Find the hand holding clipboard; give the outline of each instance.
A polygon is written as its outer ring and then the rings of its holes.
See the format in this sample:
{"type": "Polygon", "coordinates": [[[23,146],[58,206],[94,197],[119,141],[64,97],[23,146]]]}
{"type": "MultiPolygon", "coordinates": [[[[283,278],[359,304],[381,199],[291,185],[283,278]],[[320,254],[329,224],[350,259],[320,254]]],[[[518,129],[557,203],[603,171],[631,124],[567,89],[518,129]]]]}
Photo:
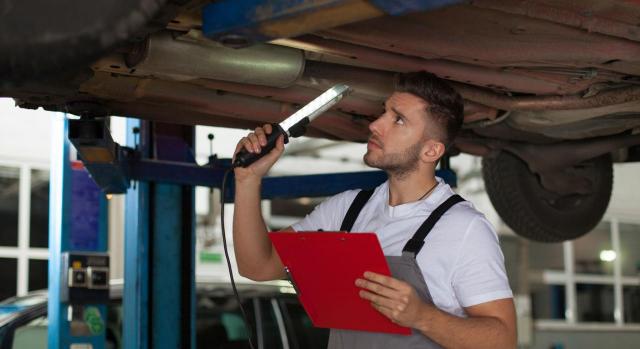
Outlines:
{"type": "Polygon", "coordinates": [[[367,331],[409,335],[411,330],[393,323],[387,318],[371,307],[370,303],[359,296],[360,289],[355,285],[355,280],[362,277],[365,270],[390,276],[390,271],[376,235],[372,233],[316,232],[275,232],[268,234],[284,265],[303,305],[313,323],[317,327],[367,331]]]}

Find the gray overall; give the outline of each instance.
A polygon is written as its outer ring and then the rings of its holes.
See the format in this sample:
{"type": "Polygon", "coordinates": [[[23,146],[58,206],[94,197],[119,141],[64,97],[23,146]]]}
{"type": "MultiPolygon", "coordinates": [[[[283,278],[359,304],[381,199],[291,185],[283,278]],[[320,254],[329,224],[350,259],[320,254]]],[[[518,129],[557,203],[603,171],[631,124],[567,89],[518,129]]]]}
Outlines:
{"type": "MultiPolygon", "coordinates": [[[[450,207],[463,200],[460,196],[454,195],[436,208],[405,246],[401,256],[386,256],[392,276],[411,284],[424,302],[433,303],[428,287],[415,258],[424,244],[424,240],[438,220],[450,207]]],[[[387,349],[422,348],[429,349],[441,347],[417,330],[413,329],[410,336],[381,333],[335,329],[331,329],[328,349],[370,349],[383,348],[387,349]]],[[[359,213],[366,203],[373,191],[361,191],[356,198],[349,209],[341,227],[341,231],[350,231],[359,213]]]]}

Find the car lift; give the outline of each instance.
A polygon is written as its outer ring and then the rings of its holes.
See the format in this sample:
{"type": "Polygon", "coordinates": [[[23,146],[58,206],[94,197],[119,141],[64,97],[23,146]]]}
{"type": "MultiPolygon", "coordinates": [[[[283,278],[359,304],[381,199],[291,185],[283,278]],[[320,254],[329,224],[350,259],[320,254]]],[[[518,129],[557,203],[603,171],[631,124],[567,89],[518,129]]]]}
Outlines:
{"type": "MultiPolygon", "coordinates": [[[[107,251],[106,205],[105,194],[126,193],[125,242],[125,279],[123,297],[122,347],[126,349],[169,348],[195,348],[195,211],[194,186],[221,187],[223,172],[230,166],[230,160],[211,157],[209,164],[202,166],[196,164],[192,152],[195,144],[194,127],[128,119],[126,146],[121,146],[112,141],[105,119],[83,117],[79,121],[56,116],[53,138],[50,186],[49,343],[49,349],[104,349],[105,345],[108,301],[100,291],[82,286],[82,274],[95,282],[86,284],[97,289],[102,270],[91,262],[102,263],[107,251]],[[70,142],[74,145],[84,165],[71,168],[70,142]],[[97,185],[88,180],[88,174],[97,185]]],[[[275,9],[267,16],[260,9],[267,1],[223,0],[208,5],[204,10],[203,29],[209,37],[243,38],[246,43],[268,39],[274,33],[264,30],[284,25],[299,16],[323,10],[324,3],[337,4],[350,1],[287,1],[288,8],[275,9]],[[215,27],[214,23],[224,23],[225,27],[215,27]]],[[[387,178],[382,171],[264,178],[262,199],[327,196],[349,189],[375,187],[387,178]]],[[[458,1],[440,0],[436,1],[370,1],[380,14],[398,14],[444,6],[458,1]]],[[[446,158],[437,174],[454,187],[456,178],[446,158]]],[[[224,195],[224,202],[233,202],[233,179],[224,195]]],[[[360,20],[356,11],[351,12],[351,21],[360,20]]]]}

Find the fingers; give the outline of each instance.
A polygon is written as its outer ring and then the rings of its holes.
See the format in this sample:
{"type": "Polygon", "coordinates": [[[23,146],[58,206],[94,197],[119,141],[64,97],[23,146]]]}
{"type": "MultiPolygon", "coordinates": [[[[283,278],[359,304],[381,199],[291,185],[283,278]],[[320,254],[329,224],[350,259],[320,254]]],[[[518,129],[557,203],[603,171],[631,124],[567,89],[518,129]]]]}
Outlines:
{"type": "Polygon", "coordinates": [[[253,160],[252,164],[242,168],[236,167],[234,171],[236,172],[236,179],[241,178],[237,176],[244,174],[249,177],[241,177],[246,178],[260,177],[264,176],[283,153],[284,151],[284,135],[281,135],[275,139],[275,144],[269,142],[273,142],[273,140],[268,140],[274,129],[270,124],[266,124],[261,127],[258,127],[252,132],[238,142],[234,156],[232,161],[235,162],[238,152],[245,151],[254,154],[262,154],[259,158],[253,160]]]}
{"type": "Polygon", "coordinates": [[[372,303],[372,307],[381,313],[388,318],[394,323],[398,323],[397,319],[396,321],[397,316],[397,312],[389,308],[372,303]]]}
{"type": "Polygon", "coordinates": [[[392,310],[403,311],[406,307],[406,303],[396,301],[396,300],[363,290],[359,292],[360,297],[369,301],[374,305],[387,308],[392,310]]]}
{"type": "Polygon", "coordinates": [[[263,146],[267,145],[267,135],[271,133],[273,129],[270,124],[266,124],[262,127],[257,127],[254,132],[249,134],[241,139],[235,149],[234,155],[238,153],[243,147],[247,152],[254,153],[260,153],[263,146]]]}
{"type": "Polygon", "coordinates": [[[404,290],[408,284],[395,278],[367,271],[364,274],[365,279],[369,280],[369,281],[374,283],[383,285],[389,288],[396,290],[404,290]]]}
{"type": "Polygon", "coordinates": [[[279,152],[281,155],[284,150],[284,135],[283,135],[279,137],[276,143],[276,148],[279,152]]]}
{"type": "Polygon", "coordinates": [[[257,138],[258,142],[261,146],[265,146],[267,143],[267,139],[265,131],[263,128],[257,127],[254,132],[257,138]]]}
{"type": "Polygon", "coordinates": [[[367,291],[360,291],[360,296],[364,299],[369,301],[372,307],[395,323],[406,326],[408,325],[407,321],[409,302],[395,300],[376,295],[367,291]]]}
{"type": "Polygon", "coordinates": [[[356,279],[356,286],[367,290],[379,295],[390,298],[395,298],[396,294],[397,294],[397,290],[392,289],[382,284],[373,282],[367,280],[361,279],[356,279]]]}
{"type": "Polygon", "coordinates": [[[236,146],[234,153],[233,160],[235,160],[236,155],[245,147],[246,137],[242,137],[236,146]]]}
{"type": "Polygon", "coordinates": [[[248,145],[248,150],[252,151],[250,152],[260,153],[261,149],[261,145],[257,135],[254,133],[252,133],[247,136],[248,142],[247,146],[245,146],[246,149],[248,145]]]}
{"type": "Polygon", "coordinates": [[[365,279],[356,279],[356,286],[363,288],[359,292],[360,297],[370,302],[372,307],[395,323],[404,326],[411,327],[415,327],[421,317],[421,310],[424,304],[413,287],[409,283],[387,276],[370,272],[364,272],[365,279]]]}

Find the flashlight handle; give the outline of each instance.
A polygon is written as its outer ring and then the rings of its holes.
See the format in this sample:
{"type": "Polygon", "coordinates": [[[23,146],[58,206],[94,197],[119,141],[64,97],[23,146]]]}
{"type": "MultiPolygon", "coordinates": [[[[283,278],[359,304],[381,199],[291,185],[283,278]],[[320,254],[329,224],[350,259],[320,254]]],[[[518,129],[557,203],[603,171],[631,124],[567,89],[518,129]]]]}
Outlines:
{"type": "Polygon", "coordinates": [[[272,126],[272,131],[270,134],[266,135],[267,139],[267,144],[261,147],[261,153],[252,153],[243,148],[240,152],[238,152],[232,166],[235,167],[247,167],[265,155],[272,151],[275,147],[278,139],[280,135],[284,135],[284,140],[285,144],[288,143],[288,137],[286,133],[279,124],[273,123],[272,126]]]}

